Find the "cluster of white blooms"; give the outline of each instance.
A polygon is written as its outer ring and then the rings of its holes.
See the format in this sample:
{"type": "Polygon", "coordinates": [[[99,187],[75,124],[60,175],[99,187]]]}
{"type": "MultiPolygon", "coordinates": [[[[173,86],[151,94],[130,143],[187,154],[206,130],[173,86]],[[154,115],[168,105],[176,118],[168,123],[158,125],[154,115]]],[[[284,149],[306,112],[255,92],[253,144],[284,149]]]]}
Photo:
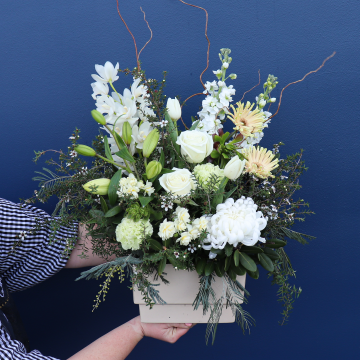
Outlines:
{"type": "MultiPolygon", "coordinates": [[[[205,82],[205,88],[204,93],[208,95],[206,97],[202,102],[202,108],[200,112],[198,112],[199,118],[199,122],[196,129],[210,134],[217,134],[219,129],[223,128],[222,122],[225,118],[227,112],[227,108],[232,100],[232,95],[235,95],[235,90],[232,85],[227,86],[225,81],[221,80],[217,81],[214,80],[213,82],[205,82]]],[[[215,74],[222,70],[213,71],[215,74]]]]}
{"type": "MultiPolygon", "coordinates": [[[[132,141],[130,145],[130,150],[133,155],[135,152],[135,147],[142,149],[142,144],[152,129],[149,123],[146,124],[149,116],[156,116],[151,108],[151,104],[148,98],[147,87],[140,83],[141,79],[135,79],[130,89],[125,88],[122,95],[116,91],[112,84],[119,78],[117,74],[119,69],[119,63],[114,67],[112,63],[106,62],[104,66],[100,65],[94,65],[98,74],[93,74],[92,77],[96,82],[91,84],[93,91],[92,97],[96,102],[96,110],[103,114],[108,125],[116,132],[122,136],[122,129],[124,122],[128,122],[133,129],[132,141]],[[114,91],[109,95],[109,85],[114,91]],[[138,127],[138,120],[145,122],[138,127]]],[[[109,133],[109,145],[113,154],[119,150],[112,136],[106,128],[102,128],[109,133]]],[[[114,160],[123,164],[123,160],[114,154],[114,160]]]]}
{"type": "Polygon", "coordinates": [[[139,195],[139,193],[142,189],[146,195],[151,196],[152,194],[155,190],[152,186],[152,182],[146,181],[146,184],[143,183],[143,181],[138,181],[133,174],[129,174],[129,175],[130,176],[121,178],[119,184],[119,189],[116,194],[120,197],[129,196],[132,198],[137,199],[139,195]]]}
{"type": "Polygon", "coordinates": [[[180,245],[187,246],[193,240],[199,237],[202,231],[206,230],[208,223],[208,219],[205,217],[198,218],[191,222],[189,213],[187,209],[182,207],[178,206],[174,213],[175,217],[174,221],[169,221],[166,219],[160,224],[158,236],[163,240],[166,240],[170,238],[179,233],[179,238],[176,242],[180,242],[180,245]]]}
{"type": "Polygon", "coordinates": [[[265,242],[265,239],[261,237],[261,231],[267,226],[267,218],[263,216],[262,211],[256,211],[258,207],[251,198],[242,197],[235,202],[232,198],[227,199],[224,204],[219,204],[216,209],[216,214],[211,217],[208,227],[208,236],[203,243],[211,245],[203,245],[204,250],[219,249],[223,249],[227,243],[235,247],[240,243],[249,246],[255,245],[258,241],[265,242]]]}

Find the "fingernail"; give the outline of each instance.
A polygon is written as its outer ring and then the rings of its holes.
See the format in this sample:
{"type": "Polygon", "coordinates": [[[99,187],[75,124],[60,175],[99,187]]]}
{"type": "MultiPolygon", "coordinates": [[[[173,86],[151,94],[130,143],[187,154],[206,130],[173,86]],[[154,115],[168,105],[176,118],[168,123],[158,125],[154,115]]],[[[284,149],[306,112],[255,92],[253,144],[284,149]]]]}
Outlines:
{"type": "Polygon", "coordinates": [[[185,323],[186,326],[192,326],[192,323],[185,323]]]}

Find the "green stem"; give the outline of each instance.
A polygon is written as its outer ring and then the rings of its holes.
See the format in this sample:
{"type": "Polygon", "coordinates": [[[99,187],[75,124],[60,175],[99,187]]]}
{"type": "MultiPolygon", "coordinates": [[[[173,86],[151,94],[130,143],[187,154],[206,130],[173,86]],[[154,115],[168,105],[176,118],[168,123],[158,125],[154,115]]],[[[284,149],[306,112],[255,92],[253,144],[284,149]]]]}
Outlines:
{"type": "Polygon", "coordinates": [[[100,158],[104,160],[105,161],[110,163],[127,171],[129,171],[129,169],[131,173],[131,171],[128,167],[125,167],[106,158],[98,154],[95,155],[95,156],[100,158]]]}
{"type": "Polygon", "coordinates": [[[111,87],[118,96],[121,104],[123,105],[122,101],[120,96],[114,87],[111,81],[109,81],[109,83],[111,87]]]}

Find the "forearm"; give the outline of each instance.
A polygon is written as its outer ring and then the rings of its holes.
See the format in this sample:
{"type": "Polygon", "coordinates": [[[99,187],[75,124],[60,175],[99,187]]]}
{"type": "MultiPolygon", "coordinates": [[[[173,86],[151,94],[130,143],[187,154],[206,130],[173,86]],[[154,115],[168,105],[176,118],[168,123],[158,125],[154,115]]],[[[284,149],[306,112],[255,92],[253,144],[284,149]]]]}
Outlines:
{"type": "Polygon", "coordinates": [[[103,359],[110,360],[120,360],[125,359],[137,344],[144,336],[140,322],[139,317],[137,317],[108,333],[95,341],[68,359],[71,360],[99,360],[103,359]]]}
{"type": "Polygon", "coordinates": [[[79,224],[79,238],[69,258],[65,268],[77,268],[91,266],[95,266],[103,263],[107,261],[115,260],[115,255],[111,256],[107,260],[93,253],[92,249],[92,245],[91,238],[87,234],[86,228],[84,224],[79,224]],[[80,255],[85,254],[85,257],[80,255]],[[86,249],[86,252],[83,250],[86,249]]]}

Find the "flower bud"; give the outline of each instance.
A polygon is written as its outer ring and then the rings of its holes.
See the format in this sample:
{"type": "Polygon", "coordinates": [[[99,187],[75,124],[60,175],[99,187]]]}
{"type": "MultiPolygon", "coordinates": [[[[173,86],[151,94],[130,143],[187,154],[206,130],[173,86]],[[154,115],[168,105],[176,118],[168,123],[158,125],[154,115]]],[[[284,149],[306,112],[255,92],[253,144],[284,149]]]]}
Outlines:
{"type": "Polygon", "coordinates": [[[225,70],[226,69],[229,67],[229,63],[225,62],[222,64],[222,66],[225,70]]]}
{"type": "Polygon", "coordinates": [[[147,158],[149,157],[156,147],[158,143],[159,137],[159,133],[157,129],[153,129],[147,136],[143,144],[143,156],[147,158]]]}
{"type": "Polygon", "coordinates": [[[91,113],[91,114],[95,121],[102,125],[105,125],[106,123],[106,121],[104,117],[100,112],[96,110],[92,110],[91,113]]]}
{"type": "Polygon", "coordinates": [[[240,160],[238,156],[234,156],[227,164],[224,169],[224,175],[231,180],[234,180],[238,178],[241,174],[243,172],[246,161],[247,160],[240,160]]]}
{"type": "Polygon", "coordinates": [[[233,80],[237,78],[237,74],[233,73],[228,76],[233,80]]]}
{"type": "Polygon", "coordinates": [[[98,179],[92,180],[83,185],[84,190],[93,194],[102,195],[107,195],[109,186],[110,184],[110,179],[105,178],[102,178],[98,179]]]}
{"type": "Polygon", "coordinates": [[[128,145],[131,143],[132,139],[132,129],[128,121],[127,121],[123,124],[122,133],[122,137],[125,143],[128,145]]]}
{"type": "Polygon", "coordinates": [[[150,161],[146,168],[146,174],[148,179],[151,179],[156,176],[159,175],[162,169],[162,165],[157,161],[150,161]]]}
{"type": "Polygon", "coordinates": [[[169,115],[170,117],[173,121],[177,121],[181,116],[181,109],[179,101],[175,98],[175,99],[168,98],[166,107],[169,115]]]}
{"type": "Polygon", "coordinates": [[[85,156],[89,156],[94,157],[96,154],[95,150],[88,146],[84,145],[79,145],[74,148],[74,150],[79,154],[85,156]]]}

